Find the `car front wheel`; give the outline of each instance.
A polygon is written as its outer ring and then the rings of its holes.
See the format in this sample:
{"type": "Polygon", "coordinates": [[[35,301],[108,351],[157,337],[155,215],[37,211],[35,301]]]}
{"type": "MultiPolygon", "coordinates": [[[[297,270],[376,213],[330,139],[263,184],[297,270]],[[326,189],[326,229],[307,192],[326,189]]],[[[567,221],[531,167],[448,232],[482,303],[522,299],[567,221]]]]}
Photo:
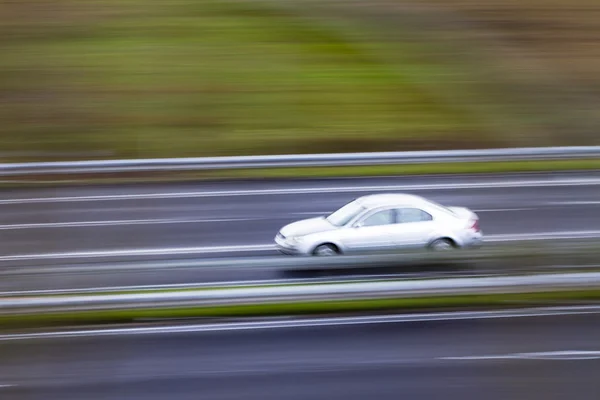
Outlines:
{"type": "Polygon", "coordinates": [[[339,253],[338,249],[334,246],[330,244],[325,244],[317,246],[313,253],[314,255],[319,256],[331,256],[338,255],[339,253]]]}

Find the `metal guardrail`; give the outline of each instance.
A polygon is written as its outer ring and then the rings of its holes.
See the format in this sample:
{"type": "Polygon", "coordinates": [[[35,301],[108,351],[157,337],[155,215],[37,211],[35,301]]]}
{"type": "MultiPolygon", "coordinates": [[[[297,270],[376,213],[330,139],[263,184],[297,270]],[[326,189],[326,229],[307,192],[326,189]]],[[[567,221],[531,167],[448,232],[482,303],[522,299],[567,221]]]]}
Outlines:
{"type": "Polygon", "coordinates": [[[438,151],[377,152],[367,153],[314,154],[292,155],[246,156],[193,158],[118,160],[55,162],[11,163],[0,164],[0,176],[35,174],[119,173],[134,172],[165,171],[217,170],[258,168],[319,167],[430,163],[544,160],[600,158],[600,146],[580,146],[578,147],[549,147],[438,151]]]}
{"type": "Polygon", "coordinates": [[[428,280],[325,284],[319,285],[299,285],[291,286],[239,288],[130,294],[48,296],[13,298],[3,299],[0,303],[0,315],[40,313],[63,313],[83,311],[145,309],[152,309],[174,307],[223,306],[239,304],[252,305],[298,302],[318,302],[336,300],[385,299],[414,298],[429,296],[448,296],[523,293],[590,289],[600,287],[600,272],[587,273],[556,274],[496,277],[435,279],[428,280]]]}

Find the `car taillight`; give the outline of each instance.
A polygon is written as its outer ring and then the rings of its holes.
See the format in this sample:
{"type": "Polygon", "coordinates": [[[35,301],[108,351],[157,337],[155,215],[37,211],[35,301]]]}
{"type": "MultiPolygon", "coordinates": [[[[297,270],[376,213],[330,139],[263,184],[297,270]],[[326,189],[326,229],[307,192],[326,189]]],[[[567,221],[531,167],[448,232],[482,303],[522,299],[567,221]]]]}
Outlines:
{"type": "Polygon", "coordinates": [[[471,228],[473,230],[477,232],[481,231],[480,230],[479,220],[474,220],[472,225],[471,228]]]}

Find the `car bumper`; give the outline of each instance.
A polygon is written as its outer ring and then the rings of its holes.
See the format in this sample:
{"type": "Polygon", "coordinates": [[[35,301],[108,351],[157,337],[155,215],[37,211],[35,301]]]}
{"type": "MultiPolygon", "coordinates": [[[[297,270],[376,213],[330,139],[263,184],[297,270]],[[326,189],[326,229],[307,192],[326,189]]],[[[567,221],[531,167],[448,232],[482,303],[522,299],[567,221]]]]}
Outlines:
{"type": "Polygon", "coordinates": [[[475,249],[479,248],[483,246],[484,242],[483,234],[480,233],[472,235],[465,239],[462,247],[466,248],[475,249]]]}
{"type": "Polygon", "coordinates": [[[279,252],[286,255],[297,255],[301,254],[301,253],[298,248],[288,243],[282,239],[276,236],[275,241],[276,247],[279,252]]]}
{"type": "Polygon", "coordinates": [[[301,254],[297,249],[286,247],[281,246],[277,246],[277,250],[282,254],[287,255],[299,255],[301,254]]]}

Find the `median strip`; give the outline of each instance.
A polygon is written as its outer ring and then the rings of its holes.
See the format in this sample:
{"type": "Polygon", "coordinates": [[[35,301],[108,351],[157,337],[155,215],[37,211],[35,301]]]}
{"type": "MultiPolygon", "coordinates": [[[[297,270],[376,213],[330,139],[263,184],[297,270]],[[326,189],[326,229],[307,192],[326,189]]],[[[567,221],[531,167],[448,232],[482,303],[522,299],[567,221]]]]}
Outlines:
{"type": "Polygon", "coordinates": [[[600,290],[570,290],[572,291],[456,296],[436,296],[416,298],[406,298],[371,300],[322,301],[266,304],[243,304],[231,306],[201,307],[184,307],[145,309],[85,310],[73,312],[64,312],[6,315],[0,316],[0,328],[43,328],[78,325],[130,323],[166,320],[189,319],[216,319],[254,317],[299,316],[375,313],[393,311],[407,312],[466,309],[507,309],[536,306],[584,304],[600,300],[600,290]]]}
{"type": "Polygon", "coordinates": [[[600,272],[556,274],[470,278],[458,278],[400,281],[341,283],[313,285],[287,285],[271,287],[227,288],[148,293],[144,292],[123,294],[11,297],[0,300],[0,324],[6,328],[17,325],[38,326],[95,323],[131,322],[142,319],[179,318],[220,318],[231,317],[345,313],[350,312],[372,312],[394,309],[402,310],[475,307],[500,307],[526,305],[551,301],[585,301],[600,300],[600,272]]]}

